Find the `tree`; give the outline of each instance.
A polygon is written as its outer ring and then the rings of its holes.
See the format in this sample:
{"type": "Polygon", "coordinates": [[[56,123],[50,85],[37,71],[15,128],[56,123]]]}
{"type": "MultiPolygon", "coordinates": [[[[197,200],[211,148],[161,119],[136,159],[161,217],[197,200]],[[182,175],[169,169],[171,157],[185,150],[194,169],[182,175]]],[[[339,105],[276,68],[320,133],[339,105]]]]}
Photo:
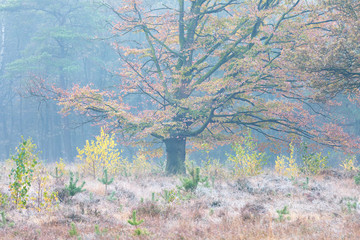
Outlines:
{"type": "Polygon", "coordinates": [[[345,137],[350,145],[349,136],[336,126],[329,122],[316,125],[319,110],[310,104],[311,98],[306,81],[290,74],[289,69],[282,67],[290,53],[283,51],[285,45],[296,41],[296,33],[310,13],[317,13],[300,0],[281,1],[269,0],[249,0],[245,1],[229,0],[185,0],[154,6],[143,1],[127,0],[118,8],[108,5],[119,19],[112,27],[112,32],[117,41],[113,44],[123,65],[117,72],[120,84],[112,90],[102,91],[85,86],[75,85],[71,91],[66,92],[59,90],[59,102],[63,107],[64,112],[75,110],[85,114],[102,124],[106,123],[124,136],[128,136],[132,140],[154,138],[164,143],[167,155],[166,172],[171,173],[185,173],[186,143],[188,139],[199,139],[205,141],[229,142],[243,131],[249,128],[270,138],[285,139],[287,135],[303,136],[333,146],[340,146],[345,137]],[[134,96],[142,95],[142,109],[132,102],[134,96]]]}
{"type": "Polygon", "coordinates": [[[360,80],[360,2],[356,0],[324,0],[314,5],[314,11],[316,14],[310,15],[305,26],[299,35],[297,43],[291,47],[292,54],[291,56],[292,68],[298,68],[302,74],[307,73],[312,76],[309,84],[315,89],[317,89],[317,99],[322,101],[333,98],[342,93],[351,93],[359,94],[360,80]]]}
{"type": "Polygon", "coordinates": [[[0,118],[0,135],[4,136],[0,141],[0,158],[8,158],[10,149],[14,148],[20,135],[31,136],[43,150],[41,157],[51,161],[61,157],[70,161],[76,156],[76,147],[81,145],[99,129],[91,130],[87,127],[76,123],[82,121],[73,116],[63,118],[58,115],[59,108],[54,101],[32,98],[32,93],[27,95],[28,80],[35,77],[46,79],[47,84],[55,84],[65,89],[75,82],[87,83],[92,82],[98,87],[110,84],[110,76],[105,69],[107,62],[116,59],[116,55],[106,43],[94,40],[94,35],[101,35],[103,27],[99,23],[104,24],[102,18],[107,15],[98,10],[98,6],[88,1],[60,0],[56,1],[40,0],[2,0],[0,4],[0,118]]]}

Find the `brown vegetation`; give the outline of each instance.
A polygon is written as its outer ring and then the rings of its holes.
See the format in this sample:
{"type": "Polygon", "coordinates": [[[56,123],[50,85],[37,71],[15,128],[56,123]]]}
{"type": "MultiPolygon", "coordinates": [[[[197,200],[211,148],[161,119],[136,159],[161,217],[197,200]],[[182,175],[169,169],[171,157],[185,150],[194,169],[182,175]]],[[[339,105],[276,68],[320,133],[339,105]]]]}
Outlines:
{"type": "MultiPolygon", "coordinates": [[[[160,174],[152,174],[134,177],[118,177],[108,188],[108,196],[104,195],[104,186],[90,177],[85,179],[85,192],[79,193],[72,197],[64,196],[53,211],[45,210],[39,212],[30,205],[25,209],[17,210],[11,203],[1,206],[5,212],[7,222],[13,222],[15,226],[7,225],[0,227],[0,239],[161,239],[358,239],[360,235],[360,213],[358,206],[359,186],[355,185],[352,175],[336,170],[327,170],[316,176],[309,177],[309,181],[303,176],[291,180],[268,170],[260,175],[243,179],[216,179],[213,187],[199,186],[193,194],[178,190],[176,185],[182,184],[178,177],[167,177],[160,174]],[[137,211],[137,218],[145,221],[137,227],[145,231],[138,236],[134,235],[135,227],[127,223],[134,209],[137,211]],[[176,193],[172,201],[164,201],[163,190],[172,190],[176,193]],[[78,235],[70,236],[71,223],[75,224],[78,235]],[[286,206],[289,213],[280,218],[279,211],[286,206]]],[[[0,192],[8,195],[8,178],[1,177],[0,192]]],[[[64,187],[56,184],[53,178],[53,189],[64,187]]],[[[5,167],[1,175],[6,177],[5,167]]]]}

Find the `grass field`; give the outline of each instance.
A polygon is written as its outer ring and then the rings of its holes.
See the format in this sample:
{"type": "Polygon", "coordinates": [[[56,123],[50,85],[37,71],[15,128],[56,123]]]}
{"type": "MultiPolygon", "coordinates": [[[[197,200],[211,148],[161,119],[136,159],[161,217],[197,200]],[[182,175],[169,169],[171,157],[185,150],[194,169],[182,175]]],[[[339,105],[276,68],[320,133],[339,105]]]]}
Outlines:
{"type": "MultiPolygon", "coordinates": [[[[354,183],[354,173],[328,169],[315,176],[302,176],[290,179],[268,170],[261,174],[253,177],[237,178],[225,176],[214,178],[205,186],[201,183],[194,192],[181,190],[176,187],[182,184],[179,176],[167,176],[157,173],[125,177],[117,175],[105,194],[105,186],[96,179],[89,177],[80,178],[79,183],[85,181],[85,191],[69,197],[63,186],[69,182],[69,177],[66,173],[61,179],[50,178],[48,187],[58,192],[59,201],[47,210],[36,211],[34,201],[30,201],[25,209],[17,209],[11,201],[2,199],[1,207],[5,217],[1,222],[0,239],[360,239],[360,218],[359,201],[360,187],[354,183]],[[145,220],[136,227],[128,223],[135,209],[137,220],[145,220]]],[[[0,190],[3,196],[10,195],[8,187],[9,181],[9,170],[4,164],[2,168],[0,190]]],[[[33,190],[29,196],[37,194],[33,190]]]]}

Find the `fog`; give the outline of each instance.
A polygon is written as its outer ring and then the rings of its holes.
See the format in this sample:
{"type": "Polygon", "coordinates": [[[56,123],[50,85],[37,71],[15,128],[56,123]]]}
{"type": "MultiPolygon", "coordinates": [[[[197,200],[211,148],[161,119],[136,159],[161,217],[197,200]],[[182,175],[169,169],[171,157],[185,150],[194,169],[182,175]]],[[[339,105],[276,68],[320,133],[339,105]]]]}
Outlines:
{"type": "MultiPolygon", "coordinates": [[[[66,115],[59,113],[61,109],[57,102],[45,96],[33,92],[34,82],[44,81],[48,86],[54,86],[64,89],[71,88],[74,84],[85,85],[90,84],[95,88],[108,90],[113,89],[118,78],[113,74],[119,66],[118,56],[111,45],[111,23],[116,17],[111,10],[94,1],[63,0],[59,1],[30,0],[26,1],[6,1],[0,4],[0,99],[0,159],[6,159],[13,154],[22,136],[26,138],[31,137],[41,151],[40,155],[45,161],[52,162],[60,158],[70,162],[74,160],[77,153],[76,148],[84,145],[86,140],[92,139],[99,134],[100,127],[89,123],[89,119],[78,113],[66,115]]],[[[343,105],[330,107],[331,111],[343,119],[342,124],[346,132],[360,136],[360,116],[358,108],[341,94],[338,98],[343,100],[343,105]]],[[[225,150],[231,149],[229,145],[211,152],[213,158],[225,158],[225,150]]],[[[151,5],[153,9],[171,5],[174,1],[159,1],[151,5]]],[[[127,150],[126,154],[133,154],[132,148],[123,147],[127,150]]],[[[134,101],[141,101],[141,98],[134,98],[134,101]]],[[[266,141],[259,134],[261,141],[266,141]]]]}

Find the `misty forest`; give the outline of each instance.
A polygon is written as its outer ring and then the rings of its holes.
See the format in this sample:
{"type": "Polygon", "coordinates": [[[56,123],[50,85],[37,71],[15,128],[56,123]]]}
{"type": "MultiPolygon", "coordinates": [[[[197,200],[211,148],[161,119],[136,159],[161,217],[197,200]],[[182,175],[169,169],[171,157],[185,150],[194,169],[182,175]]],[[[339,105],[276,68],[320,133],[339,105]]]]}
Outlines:
{"type": "Polygon", "coordinates": [[[0,239],[235,239],[360,239],[360,2],[355,0],[6,0],[0,0],[0,239]]]}

